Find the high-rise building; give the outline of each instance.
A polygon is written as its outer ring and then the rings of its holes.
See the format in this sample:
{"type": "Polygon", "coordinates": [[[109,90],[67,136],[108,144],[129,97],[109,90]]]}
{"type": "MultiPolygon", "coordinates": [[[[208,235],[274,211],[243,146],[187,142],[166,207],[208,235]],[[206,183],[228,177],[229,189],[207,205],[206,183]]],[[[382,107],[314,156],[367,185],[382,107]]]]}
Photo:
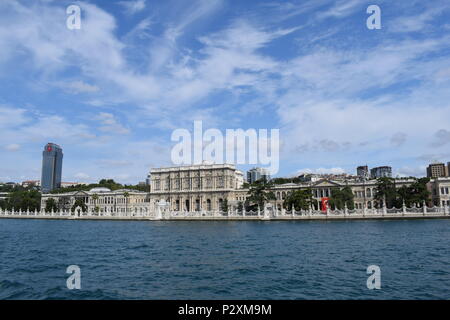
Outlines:
{"type": "Polygon", "coordinates": [[[427,177],[433,178],[442,177],[448,177],[449,175],[449,168],[448,164],[446,167],[444,163],[432,163],[434,164],[430,164],[427,168],[427,177]]]}
{"type": "Polygon", "coordinates": [[[42,167],[41,186],[42,193],[46,193],[52,191],[53,189],[60,188],[61,186],[62,165],[63,155],[62,148],[54,143],[47,143],[44,148],[43,155],[42,167]]]}
{"type": "Polygon", "coordinates": [[[256,167],[247,171],[247,182],[249,183],[253,183],[259,180],[264,179],[267,181],[270,180],[270,176],[268,170],[264,168],[260,168],[256,167]]]}
{"type": "Polygon", "coordinates": [[[384,177],[392,177],[392,168],[389,166],[382,166],[373,168],[369,171],[371,172],[371,178],[375,178],[373,179],[384,177]]]}
{"type": "Polygon", "coordinates": [[[364,179],[369,179],[370,175],[369,173],[369,169],[367,165],[363,166],[358,166],[357,169],[357,176],[364,179]]]}

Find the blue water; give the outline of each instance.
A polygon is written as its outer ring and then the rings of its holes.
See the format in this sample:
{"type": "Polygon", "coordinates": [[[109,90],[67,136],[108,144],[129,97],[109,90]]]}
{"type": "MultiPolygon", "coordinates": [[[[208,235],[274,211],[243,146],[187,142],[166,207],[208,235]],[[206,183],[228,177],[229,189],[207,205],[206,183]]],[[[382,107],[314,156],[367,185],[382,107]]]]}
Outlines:
{"type": "Polygon", "coordinates": [[[10,220],[0,219],[0,299],[450,299],[450,220],[351,221],[311,222],[145,222],[89,221],[10,220]],[[81,268],[81,290],[69,290],[66,286],[66,267],[74,264],[81,268]],[[381,268],[381,290],[368,290],[366,268],[373,263],[381,268]]]}

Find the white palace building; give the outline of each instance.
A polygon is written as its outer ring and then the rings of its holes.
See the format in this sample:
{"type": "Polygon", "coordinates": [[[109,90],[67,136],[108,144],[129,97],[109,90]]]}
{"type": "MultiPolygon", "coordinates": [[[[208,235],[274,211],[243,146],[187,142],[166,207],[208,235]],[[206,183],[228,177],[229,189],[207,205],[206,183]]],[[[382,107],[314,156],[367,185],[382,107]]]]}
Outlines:
{"type": "MultiPolygon", "coordinates": [[[[248,196],[248,189],[243,188],[243,173],[230,164],[202,164],[198,165],[161,168],[154,168],[150,170],[150,181],[149,192],[126,189],[112,191],[106,188],[95,188],[88,191],[79,191],[64,193],[42,195],[41,208],[45,208],[47,199],[54,198],[59,210],[71,210],[78,199],[82,200],[86,207],[88,212],[94,212],[102,215],[123,216],[146,215],[157,210],[158,204],[162,202],[166,203],[169,211],[180,212],[221,211],[225,200],[228,205],[228,209],[233,212],[238,208],[239,204],[244,202],[248,196]]],[[[354,195],[355,209],[370,209],[375,207],[376,180],[358,181],[354,180],[344,181],[323,180],[300,183],[291,183],[275,185],[272,190],[277,198],[273,202],[274,208],[281,210],[284,199],[292,191],[302,189],[312,189],[313,197],[320,203],[321,199],[329,197],[333,188],[351,187],[354,195]]],[[[433,178],[428,186],[432,196],[429,205],[440,206],[450,206],[450,178],[433,178]]],[[[413,183],[414,179],[395,179],[396,186],[399,187],[413,183]]]]}

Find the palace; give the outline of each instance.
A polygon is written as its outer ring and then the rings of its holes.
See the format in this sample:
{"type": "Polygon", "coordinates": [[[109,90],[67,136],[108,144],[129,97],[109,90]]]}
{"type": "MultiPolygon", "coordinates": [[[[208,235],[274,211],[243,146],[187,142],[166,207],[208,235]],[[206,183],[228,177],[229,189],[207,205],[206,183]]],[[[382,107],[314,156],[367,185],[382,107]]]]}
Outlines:
{"type": "Polygon", "coordinates": [[[45,208],[47,199],[51,198],[55,199],[57,205],[60,210],[64,210],[71,211],[77,200],[81,200],[86,206],[88,212],[96,212],[104,214],[105,213],[125,215],[140,214],[148,213],[149,209],[150,197],[148,193],[140,191],[128,189],[123,189],[112,191],[110,189],[101,187],[97,188],[94,188],[88,191],[77,191],[65,193],[53,194],[42,194],[41,201],[41,208],[45,208]]]}
{"type": "MultiPolygon", "coordinates": [[[[158,168],[150,169],[150,192],[146,192],[128,189],[123,189],[112,191],[106,188],[94,188],[88,191],[80,191],[56,194],[42,194],[41,208],[45,208],[47,199],[51,198],[55,199],[58,208],[64,210],[71,210],[78,199],[82,200],[89,212],[96,212],[109,214],[132,215],[144,214],[156,211],[158,203],[163,200],[167,203],[170,211],[192,212],[197,211],[220,211],[226,202],[229,210],[236,210],[240,203],[244,203],[248,195],[249,190],[243,187],[243,173],[230,164],[202,164],[198,165],[158,168]]],[[[314,198],[319,202],[324,198],[330,197],[332,189],[348,186],[352,189],[356,209],[375,208],[376,180],[339,180],[320,179],[322,180],[297,183],[290,183],[275,185],[272,190],[277,198],[274,202],[275,207],[281,210],[284,201],[288,194],[294,190],[311,189],[314,198]]],[[[450,205],[450,178],[432,178],[428,185],[431,196],[429,204],[438,206],[450,205]]],[[[414,181],[414,179],[395,179],[396,188],[410,184],[414,181]]]]}
{"type": "Polygon", "coordinates": [[[150,188],[151,197],[157,201],[163,199],[170,204],[170,210],[175,211],[204,211],[219,210],[225,200],[231,200],[237,190],[241,189],[243,184],[243,173],[235,169],[234,165],[226,164],[213,164],[211,165],[204,164],[200,165],[186,166],[163,168],[155,168],[150,170],[151,182],[150,188]]]}
{"type": "Polygon", "coordinates": [[[243,173],[230,164],[203,164],[199,165],[160,168],[154,168],[150,170],[150,192],[123,189],[112,191],[106,188],[94,188],[88,191],[80,191],[56,194],[43,194],[41,200],[41,208],[45,208],[47,199],[54,198],[59,209],[70,210],[74,205],[77,199],[81,199],[86,206],[89,212],[109,213],[132,214],[154,212],[159,201],[164,200],[168,203],[170,211],[217,211],[221,209],[225,199],[233,207],[237,207],[237,201],[233,201],[237,192],[241,193],[243,182],[243,173]]]}

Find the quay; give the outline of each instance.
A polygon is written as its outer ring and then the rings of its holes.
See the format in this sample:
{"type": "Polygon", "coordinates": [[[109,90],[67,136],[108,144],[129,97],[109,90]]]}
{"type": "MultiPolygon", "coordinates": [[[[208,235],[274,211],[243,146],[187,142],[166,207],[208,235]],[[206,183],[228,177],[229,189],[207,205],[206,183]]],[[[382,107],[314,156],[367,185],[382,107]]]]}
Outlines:
{"type": "Polygon", "coordinates": [[[157,211],[140,214],[131,213],[119,214],[110,213],[104,214],[89,212],[82,212],[79,208],[74,211],[60,211],[56,212],[34,211],[2,211],[0,208],[0,219],[37,219],[70,220],[109,220],[113,221],[117,220],[122,221],[305,221],[318,220],[325,221],[348,220],[387,220],[410,219],[450,219],[449,209],[447,206],[441,207],[429,207],[425,206],[421,207],[409,208],[405,207],[401,208],[359,209],[349,210],[345,208],[344,210],[328,210],[324,212],[316,210],[305,210],[297,211],[277,210],[270,207],[260,211],[238,212],[237,210],[233,212],[209,211],[185,212],[177,212],[169,211],[162,206],[159,206],[157,211]]]}

